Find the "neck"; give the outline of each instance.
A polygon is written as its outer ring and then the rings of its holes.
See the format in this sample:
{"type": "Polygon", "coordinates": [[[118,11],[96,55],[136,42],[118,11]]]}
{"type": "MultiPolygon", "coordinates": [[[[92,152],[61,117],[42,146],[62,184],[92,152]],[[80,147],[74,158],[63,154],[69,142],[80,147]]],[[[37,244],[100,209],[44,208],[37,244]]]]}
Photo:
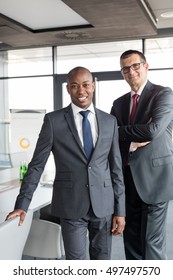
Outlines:
{"type": "Polygon", "coordinates": [[[140,89],[138,87],[134,87],[130,89],[133,91],[136,92],[140,89]]]}

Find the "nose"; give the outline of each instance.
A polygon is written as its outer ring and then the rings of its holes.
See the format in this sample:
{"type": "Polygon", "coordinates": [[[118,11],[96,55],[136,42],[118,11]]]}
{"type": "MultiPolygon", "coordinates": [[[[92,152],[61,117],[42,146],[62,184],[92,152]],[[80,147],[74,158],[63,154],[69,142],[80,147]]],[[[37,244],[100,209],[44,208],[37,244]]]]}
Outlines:
{"type": "Polygon", "coordinates": [[[84,90],[84,88],[82,84],[81,84],[79,85],[78,86],[78,92],[82,93],[84,90]]]}

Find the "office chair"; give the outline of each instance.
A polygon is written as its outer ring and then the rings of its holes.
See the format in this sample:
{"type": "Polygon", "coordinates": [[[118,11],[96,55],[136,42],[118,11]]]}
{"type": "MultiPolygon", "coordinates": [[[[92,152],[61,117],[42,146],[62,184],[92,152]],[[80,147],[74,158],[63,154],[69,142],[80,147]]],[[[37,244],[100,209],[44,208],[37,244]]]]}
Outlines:
{"type": "Polygon", "coordinates": [[[22,255],[23,251],[29,232],[33,216],[33,211],[29,210],[26,215],[25,219],[22,225],[18,226],[19,221],[19,217],[16,217],[12,219],[0,223],[0,260],[18,260],[22,259],[22,255]]]}
{"type": "Polygon", "coordinates": [[[63,253],[63,249],[61,233],[61,226],[58,224],[53,223],[45,220],[37,219],[33,219],[31,227],[25,247],[23,253],[23,255],[27,256],[32,257],[35,259],[37,258],[46,259],[59,259],[62,257],[63,253]]]}

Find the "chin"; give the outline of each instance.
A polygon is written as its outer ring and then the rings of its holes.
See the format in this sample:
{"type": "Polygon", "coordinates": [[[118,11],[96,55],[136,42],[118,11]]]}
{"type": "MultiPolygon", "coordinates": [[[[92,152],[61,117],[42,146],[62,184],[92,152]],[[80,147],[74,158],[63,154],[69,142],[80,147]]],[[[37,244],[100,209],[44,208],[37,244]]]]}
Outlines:
{"type": "Polygon", "coordinates": [[[89,107],[89,104],[81,104],[79,105],[78,106],[84,109],[89,107]]]}

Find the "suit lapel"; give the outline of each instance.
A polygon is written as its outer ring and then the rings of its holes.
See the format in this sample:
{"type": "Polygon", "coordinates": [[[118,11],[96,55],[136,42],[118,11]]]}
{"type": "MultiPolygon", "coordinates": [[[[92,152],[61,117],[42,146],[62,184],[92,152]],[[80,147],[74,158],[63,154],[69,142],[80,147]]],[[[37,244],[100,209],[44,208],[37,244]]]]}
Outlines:
{"type": "Polygon", "coordinates": [[[104,135],[103,131],[104,125],[104,120],[103,116],[100,111],[100,109],[99,111],[96,107],[95,109],[96,117],[97,121],[98,131],[98,136],[96,144],[94,149],[93,154],[91,158],[92,161],[94,157],[94,156],[97,152],[97,149],[99,152],[100,146],[99,148],[102,136],[103,135],[104,135]]]}
{"type": "Polygon", "coordinates": [[[76,127],[73,114],[72,109],[70,104],[69,106],[65,108],[65,114],[64,116],[67,122],[69,128],[72,134],[76,141],[83,153],[84,153],[84,151],[79,137],[78,132],[76,128],[76,127]]]}
{"type": "Polygon", "coordinates": [[[123,116],[121,111],[120,113],[122,116],[122,120],[123,124],[131,123],[130,122],[130,106],[131,98],[131,94],[130,92],[128,93],[124,96],[125,99],[123,103],[123,116]]]}
{"type": "Polygon", "coordinates": [[[143,120],[144,113],[146,112],[146,108],[148,107],[149,100],[151,99],[152,95],[152,85],[153,85],[152,83],[148,81],[143,90],[139,99],[139,101],[136,111],[133,122],[138,122],[138,120],[143,120]]]}

